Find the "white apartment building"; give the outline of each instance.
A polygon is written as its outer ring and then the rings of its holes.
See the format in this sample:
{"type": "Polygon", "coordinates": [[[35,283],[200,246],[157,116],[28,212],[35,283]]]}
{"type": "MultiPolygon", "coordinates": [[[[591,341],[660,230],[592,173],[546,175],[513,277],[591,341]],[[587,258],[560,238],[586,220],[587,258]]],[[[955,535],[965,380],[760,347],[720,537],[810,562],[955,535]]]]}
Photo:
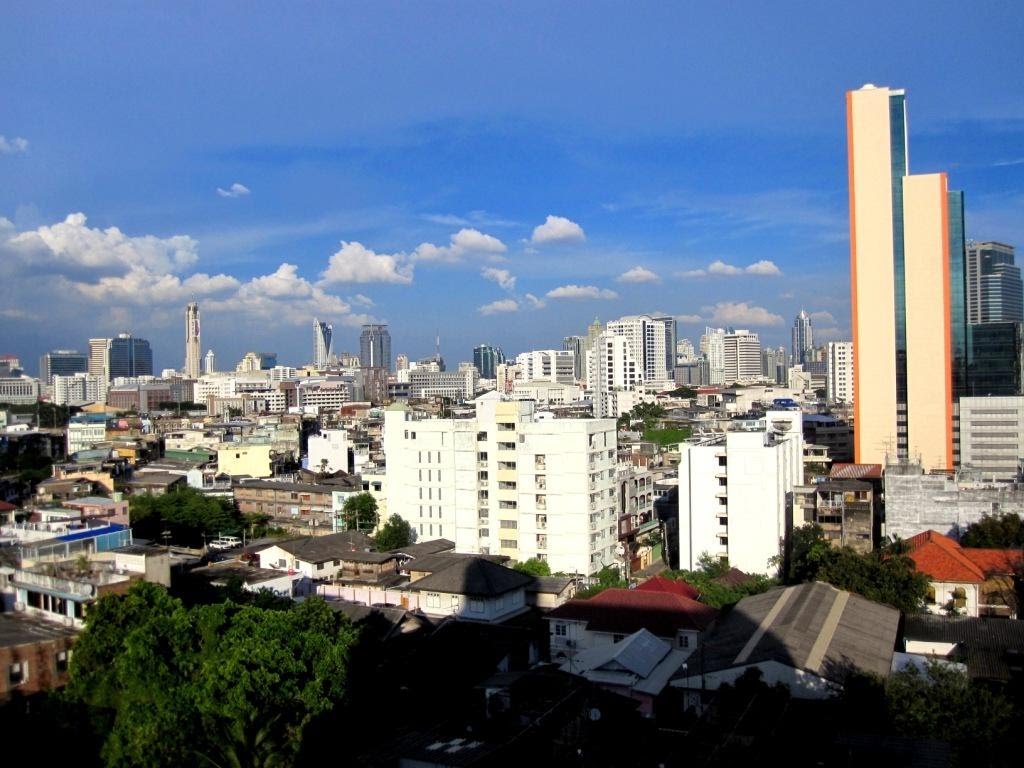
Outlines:
{"type": "Polygon", "coordinates": [[[40,393],[40,383],[38,379],[25,376],[7,378],[0,376],[0,402],[5,402],[11,404],[33,404],[38,401],[40,393]]]}
{"type": "Polygon", "coordinates": [[[827,347],[827,368],[826,393],[827,399],[849,403],[854,402],[854,369],[853,344],[850,340],[841,342],[828,342],[827,347]]]}
{"type": "Polygon", "coordinates": [[[418,367],[409,373],[410,397],[420,399],[438,396],[445,397],[458,401],[470,400],[474,395],[480,379],[479,372],[471,363],[461,363],[457,371],[433,371],[426,367],[418,367]]]}
{"type": "Polygon", "coordinates": [[[641,386],[644,382],[642,362],[633,342],[628,336],[605,332],[596,338],[588,355],[588,375],[587,379],[592,395],[594,416],[598,418],[617,417],[621,415],[615,396],[615,391],[629,391],[641,386]]]}
{"type": "Polygon", "coordinates": [[[106,441],[106,421],[70,421],[67,427],[67,454],[70,455],[79,451],[91,449],[97,444],[106,441]]]}
{"type": "Polygon", "coordinates": [[[681,569],[696,569],[701,554],[706,553],[716,558],[728,558],[729,564],[748,573],[766,573],[774,569],[768,561],[781,553],[794,486],[801,484],[803,477],[802,416],[796,411],[768,411],[765,416],[765,429],[759,432],[729,432],[704,440],[680,444],[679,485],[679,548],[681,569]]]}
{"type": "Polygon", "coordinates": [[[511,395],[515,400],[533,400],[539,404],[550,405],[562,405],[574,403],[581,399],[582,394],[579,386],[575,383],[553,383],[545,381],[518,381],[514,383],[511,395]]]}
{"type": "Polygon", "coordinates": [[[53,375],[52,391],[53,403],[57,405],[75,405],[94,402],[102,403],[106,402],[107,388],[107,380],[101,376],[85,373],[78,373],[69,376],[53,375]]]}
{"type": "Polygon", "coordinates": [[[1016,396],[996,397],[961,397],[959,401],[959,466],[963,469],[976,470],[984,480],[1003,481],[1015,480],[1019,465],[1024,454],[1024,397],[1016,396]]]}
{"type": "Polygon", "coordinates": [[[334,377],[310,378],[300,380],[296,386],[297,406],[306,409],[329,409],[338,408],[354,400],[354,383],[351,379],[334,377]]]}
{"type": "Polygon", "coordinates": [[[519,354],[516,358],[516,364],[521,370],[521,378],[528,382],[544,381],[561,384],[572,384],[575,380],[575,356],[572,351],[560,350],[539,350],[519,354]]]}
{"type": "Polygon", "coordinates": [[[386,459],[388,513],[401,515],[423,539],[443,537],[455,541],[457,552],[499,554],[521,561],[536,557],[548,561],[552,571],[591,573],[616,562],[616,423],[607,419],[536,419],[532,401],[507,401],[493,391],[475,399],[475,419],[427,419],[399,404],[385,411],[384,448],[386,459]]]}
{"type": "Polygon", "coordinates": [[[705,331],[700,340],[700,352],[708,360],[709,372],[709,384],[714,385],[720,385],[724,383],[725,373],[725,352],[724,347],[725,329],[706,327],[705,331]]]}
{"type": "Polygon", "coordinates": [[[675,363],[675,354],[676,332],[674,318],[659,316],[640,315],[628,316],[607,323],[606,332],[629,339],[642,368],[644,380],[648,382],[672,382],[675,363]]]}
{"type": "Polygon", "coordinates": [[[350,440],[346,429],[324,429],[318,434],[309,436],[307,453],[308,459],[307,468],[312,471],[320,472],[324,467],[329,472],[343,471],[348,473],[352,471],[349,459],[350,440]]]}
{"type": "Polygon", "coordinates": [[[755,381],[761,378],[762,374],[761,347],[758,335],[748,330],[741,330],[737,329],[724,334],[723,343],[724,383],[729,384],[737,382],[755,381]]]}

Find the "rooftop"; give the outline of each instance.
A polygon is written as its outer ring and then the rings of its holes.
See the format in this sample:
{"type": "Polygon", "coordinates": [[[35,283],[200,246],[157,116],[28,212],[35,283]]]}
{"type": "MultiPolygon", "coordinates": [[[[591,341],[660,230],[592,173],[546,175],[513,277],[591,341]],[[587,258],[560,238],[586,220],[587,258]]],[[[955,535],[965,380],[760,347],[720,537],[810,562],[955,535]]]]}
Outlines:
{"type": "Polygon", "coordinates": [[[907,539],[908,553],[919,571],[936,581],[980,583],[995,575],[1010,575],[1023,564],[1020,549],[996,549],[962,548],[956,540],[930,529],[907,539]]]}
{"type": "Polygon", "coordinates": [[[534,581],[533,577],[495,563],[485,557],[451,558],[447,567],[435,571],[430,575],[411,583],[407,588],[414,591],[431,591],[482,597],[489,597],[502,595],[515,590],[527,587],[534,581]]]}
{"type": "Polygon", "coordinates": [[[682,595],[666,592],[632,589],[610,588],[588,599],[573,599],[556,608],[546,615],[548,619],[561,619],[587,622],[587,630],[629,635],[643,628],[662,638],[674,638],[679,630],[703,630],[718,616],[717,610],[682,595]]]}
{"type": "Polygon", "coordinates": [[[997,618],[945,617],[926,614],[907,615],[904,621],[904,638],[908,640],[957,644],[953,655],[955,659],[966,664],[969,675],[973,678],[1007,681],[1014,675],[1024,671],[1024,622],[997,618]]]}
{"type": "Polygon", "coordinates": [[[8,648],[75,636],[80,631],[64,625],[39,618],[23,613],[0,613],[0,648],[8,648]]]}

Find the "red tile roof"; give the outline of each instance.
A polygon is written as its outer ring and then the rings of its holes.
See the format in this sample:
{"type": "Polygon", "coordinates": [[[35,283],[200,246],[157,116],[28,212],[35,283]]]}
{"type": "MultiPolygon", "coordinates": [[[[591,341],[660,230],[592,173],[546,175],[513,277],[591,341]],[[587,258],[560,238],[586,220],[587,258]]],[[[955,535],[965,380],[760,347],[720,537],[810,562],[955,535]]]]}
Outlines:
{"type": "Polygon", "coordinates": [[[831,466],[830,478],[835,479],[882,479],[882,464],[876,464],[838,463],[831,466]]]}
{"type": "Polygon", "coordinates": [[[963,548],[954,540],[934,530],[929,530],[907,540],[909,556],[913,559],[918,570],[933,580],[973,583],[980,583],[992,576],[1011,574],[1021,563],[1021,553],[1017,550],[963,548]]]}
{"type": "Polygon", "coordinates": [[[19,508],[17,506],[8,502],[0,500],[0,511],[13,511],[19,508]]]}
{"type": "Polygon", "coordinates": [[[699,597],[699,591],[685,581],[670,579],[657,575],[636,586],[636,590],[662,592],[680,595],[695,600],[699,597]]]}
{"type": "Polygon", "coordinates": [[[588,630],[627,635],[644,628],[660,638],[673,638],[679,630],[702,630],[718,616],[718,610],[681,595],[667,592],[632,589],[610,588],[591,598],[571,600],[548,613],[546,618],[585,621],[588,630]]]}

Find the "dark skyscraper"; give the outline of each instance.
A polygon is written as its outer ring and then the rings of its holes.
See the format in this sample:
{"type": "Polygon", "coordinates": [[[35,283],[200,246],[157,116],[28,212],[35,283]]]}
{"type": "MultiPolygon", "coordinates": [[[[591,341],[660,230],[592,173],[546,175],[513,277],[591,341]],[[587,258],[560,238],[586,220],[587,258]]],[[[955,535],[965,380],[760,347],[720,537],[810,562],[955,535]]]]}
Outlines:
{"type": "Polygon", "coordinates": [[[362,327],[360,338],[360,364],[362,368],[377,367],[391,371],[391,338],[387,326],[383,324],[367,324],[362,327]]]}
{"type": "Polygon", "coordinates": [[[485,344],[481,344],[474,349],[473,354],[473,363],[479,372],[481,377],[485,379],[495,379],[497,366],[505,362],[505,357],[501,348],[485,344]]]}
{"type": "Polygon", "coordinates": [[[133,337],[127,333],[121,333],[117,338],[111,339],[108,354],[108,368],[110,380],[120,377],[132,377],[153,375],[153,360],[151,347],[147,340],[133,337]]]}
{"type": "Polygon", "coordinates": [[[43,384],[49,385],[53,383],[53,375],[68,376],[88,370],[88,356],[82,353],[70,350],[54,350],[40,357],[39,377],[43,384]]]}
{"type": "Polygon", "coordinates": [[[974,324],[996,322],[1024,322],[1024,290],[1019,267],[1014,264],[1014,247],[995,242],[972,242],[967,244],[967,322],[974,324]]]}
{"type": "Polygon", "coordinates": [[[811,319],[806,311],[803,310],[796,316],[792,330],[792,343],[791,352],[793,365],[799,365],[810,361],[810,355],[813,349],[813,339],[811,319]]]}

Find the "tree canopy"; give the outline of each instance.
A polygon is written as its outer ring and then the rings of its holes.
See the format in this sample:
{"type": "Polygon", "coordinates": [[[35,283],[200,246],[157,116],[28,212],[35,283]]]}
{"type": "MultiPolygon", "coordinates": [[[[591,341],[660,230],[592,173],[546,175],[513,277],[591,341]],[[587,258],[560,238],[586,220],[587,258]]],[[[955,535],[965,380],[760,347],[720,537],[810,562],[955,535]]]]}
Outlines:
{"type": "Polygon", "coordinates": [[[415,534],[410,524],[397,514],[392,514],[375,535],[375,541],[379,551],[388,551],[408,546],[414,542],[415,534]]]}
{"type": "Polygon", "coordinates": [[[130,520],[135,536],[159,542],[164,540],[163,531],[170,531],[170,542],[186,546],[200,547],[206,539],[239,530],[241,526],[241,519],[233,504],[227,499],[205,495],[191,488],[181,488],[159,496],[144,494],[133,495],[130,500],[130,520]]]}
{"type": "Polygon", "coordinates": [[[929,584],[926,576],[917,571],[913,560],[900,550],[898,546],[882,548],[867,554],[861,554],[848,547],[836,548],[831,546],[819,525],[809,524],[792,532],[789,559],[786,570],[786,582],[792,584],[818,580],[829,583],[838,588],[852,592],[874,601],[890,605],[904,612],[918,612],[924,604],[929,584]]]}
{"type": "Polygon", "coordinates": [[[699,600],[708,605],[717,608],[736,603],[741,599],[750,595],[759,594],[776,585],[776,581],[761,574],[753,574],[744,582],[734,585],[719,584],[714,580],[730,571],[729,561],[715,558],[703,552],[698,559],[698,569],[693,571],[685,570],[669,571],[665,573],[666,577],[684,581],[697,589],[700,594],[699,600]]]}
{"type": "Polygon", "coordinates": [[[347,498],[342,509],[342,521],[346,530],[355,530],[368,533],[373,531],[377,527],[379,519],[377,502],[370,493],[361,493],[347,498]]]}
{"type": "Polygon", "coordinates": [[[960,544],[965,547],[1006,549],[1011,548],[1024,547],[1024,525],[1019,515],[1012,513],[1007,513],[1003,515],[986,515],[979,521],[968,526],[960,538],[960,544]]]}
{"type": "Polygon", "coordinates": [[[551,576],[551,571],[550,566],[547,561],[541,560],[537,558],[531,558],[519,563],[514,566],[514,570],[530,575],[537,576],[551,576]]]}
{"type": "Polygon", "coordinates": [[[92,708],[97,732],[103,737],[102,758],[108,766],[150,765],[276,766],[293,764],[306,726],[315,718],[332,710],[345,695],[349,652],[357,635],[345,619],[316,598],[282,611],[226,602],[216,605],[200,605],[187,609],[160,586],[141,581],[122,596],[104,596],[92,607],[72,657],[67,698],[92,708]]]}

